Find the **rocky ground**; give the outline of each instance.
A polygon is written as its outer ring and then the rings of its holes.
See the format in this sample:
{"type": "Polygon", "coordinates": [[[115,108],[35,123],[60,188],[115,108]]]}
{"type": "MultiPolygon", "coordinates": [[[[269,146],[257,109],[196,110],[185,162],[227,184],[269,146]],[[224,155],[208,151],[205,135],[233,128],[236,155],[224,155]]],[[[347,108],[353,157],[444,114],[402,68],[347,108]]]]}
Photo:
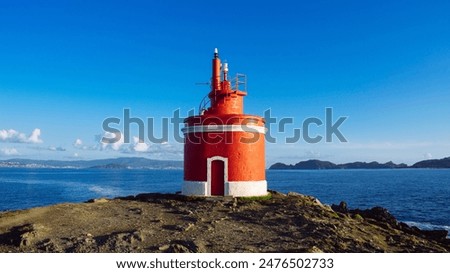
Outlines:
{"type": "Polygon", "coordinates": [[[172,194],[142,194],[134,197],[92,200],[86,203],[76,204],[63,204],[26,210],[0,213],[0,252],[450,252],[450,240],[446,239],[447,231],[421,231],[399,222],[383,208],[374,208],[370,210],[349,210],[344,203],[330,207],[323,205],[315,198],[294,193],[284,194],[273,192],[270,197],[257,200],[230,197],[196,198],[172,194]]]}

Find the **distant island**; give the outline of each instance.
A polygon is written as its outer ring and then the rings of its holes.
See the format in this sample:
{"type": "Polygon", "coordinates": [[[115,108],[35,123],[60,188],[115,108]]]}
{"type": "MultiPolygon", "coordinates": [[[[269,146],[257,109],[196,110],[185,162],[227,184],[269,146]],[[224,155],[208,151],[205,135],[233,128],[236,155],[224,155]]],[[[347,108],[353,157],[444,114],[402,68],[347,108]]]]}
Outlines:
{"type": "Polygon", "coordinates": [[[439,159],[427,160],[421,161],[416,163],[411,166],[413,168],[450,168],[450,157],[446,157],[446,158],[439,159]]]}
{"type": "Polygon", "coordinates": [[[56,168],[61,169],[65,168],[70,169],[183,169],[183,161],[163,160],[156,160],[138,157],[122,157],[120,158],[109,159],[87,160],[68,161],[48,160],[13,159],[0,161],[0,168],[56,168]]]}
{"type": "Polygon", "coordinates": [[[450,157],[446,157],[446,158],[430,160],[424,160],[416,163],[410,166],[404,163],[396,164],[391,161],[384,163],[380,163],[375,161],[369,162],[355,162],[340,164],[336,164],[329,161],[313,160],[301,161],[293,165],[292,164],[276,163],[270,166],[269,170],[307,170],[330,169],[392,169],[415,168],[450,168],[450,157]]]}

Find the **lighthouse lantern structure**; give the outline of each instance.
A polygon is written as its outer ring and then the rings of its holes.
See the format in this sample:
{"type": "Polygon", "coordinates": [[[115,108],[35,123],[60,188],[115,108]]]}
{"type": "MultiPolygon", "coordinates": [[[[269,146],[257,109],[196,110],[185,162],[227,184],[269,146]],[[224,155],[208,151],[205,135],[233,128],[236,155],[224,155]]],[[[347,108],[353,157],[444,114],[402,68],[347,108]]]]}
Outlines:
{"type": "Polygon", "coordinates": [[[201,109],[199,115],[191,116],[185,119],[185,126],[182,130],[185,136],[184,155],[184,180],[181,194],[199,196],[261,196],[267,194],[267,183],[265,177],[265,120],[259,116],[243,114],[243,98],[247,95],[246,88],[246,78],[241,74],[237,74],[233,80],[229,80],[228,63],[221,63],[217,49],[215,49],[212,64],[212,70],[211,89],[208,95],[210,102],[210,107],[206,109],[201,109]]]}

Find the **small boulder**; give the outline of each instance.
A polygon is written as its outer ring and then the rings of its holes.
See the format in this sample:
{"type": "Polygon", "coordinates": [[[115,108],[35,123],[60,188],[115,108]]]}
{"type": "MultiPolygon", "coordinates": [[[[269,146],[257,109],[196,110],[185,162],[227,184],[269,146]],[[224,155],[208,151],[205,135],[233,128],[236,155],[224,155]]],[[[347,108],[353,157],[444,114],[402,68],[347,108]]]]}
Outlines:
{"type": "Polygon", "coordinates": [[[331,208],[336,212],[343,213],[345,214],[349,212],[348,209],[347,203],[343,201],[341,201],[339,205],[332,204],[331,208]]]}

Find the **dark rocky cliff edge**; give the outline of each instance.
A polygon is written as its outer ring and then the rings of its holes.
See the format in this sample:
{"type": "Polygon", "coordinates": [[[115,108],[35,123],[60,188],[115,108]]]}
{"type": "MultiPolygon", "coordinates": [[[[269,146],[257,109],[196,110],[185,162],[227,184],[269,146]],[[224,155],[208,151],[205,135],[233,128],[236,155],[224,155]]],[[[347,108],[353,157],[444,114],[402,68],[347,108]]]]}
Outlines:
{"type": "Polygon", "coordinates": [[[322,204],[315,198],[295,193],[283,194],[271,191],[271,195],[264,198],[240,198],[218,197],[211,198],[189,197],[173,194],[157,194],[153,193],[114,199],[99,199],[77,204],[62,204],[25,210],[0,213],[0,252],[450,252],[450,244],[446,231],[422,231],[399,222],[385,209],[379,207],[368,210],[348,209],[344,201],[339,205],[327,206],[322,204]]]}

